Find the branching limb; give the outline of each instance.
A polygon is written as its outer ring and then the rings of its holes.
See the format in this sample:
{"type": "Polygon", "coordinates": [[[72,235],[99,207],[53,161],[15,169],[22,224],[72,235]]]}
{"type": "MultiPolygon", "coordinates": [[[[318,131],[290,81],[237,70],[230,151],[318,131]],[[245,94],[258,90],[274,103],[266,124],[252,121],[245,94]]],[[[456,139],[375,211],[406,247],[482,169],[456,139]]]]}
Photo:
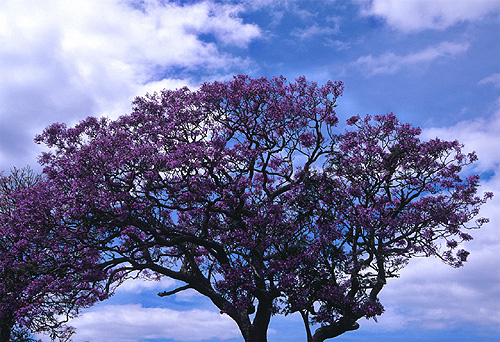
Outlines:
{"type": "Polygon", "coordinates": [[[176,289],[169,291],[165,291],[158,293],[158,296],[163,297],[169,296],[185,290],[192,288],[190,285],[187,285],[180,287],[176,289]]]}

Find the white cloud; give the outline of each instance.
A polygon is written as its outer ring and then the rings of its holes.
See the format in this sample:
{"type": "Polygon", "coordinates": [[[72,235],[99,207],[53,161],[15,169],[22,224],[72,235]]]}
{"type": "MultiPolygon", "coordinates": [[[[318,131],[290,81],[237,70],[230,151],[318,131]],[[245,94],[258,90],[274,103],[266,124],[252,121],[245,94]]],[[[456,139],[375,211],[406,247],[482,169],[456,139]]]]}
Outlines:
{"type": "MultiPolygon", "coordinates": [[[[500,239],[495,238],[497,228],[491,225],[475,233],[474,236],[486,235],[496,240],[494,244],[485,245],[477,240],[466,245],[471,252],[469,260],[462,269],[454,269],[435,259],[416,259],[411,261],[409,266],[401,272],[401,278],[389,280],[388,284],[381,294],[381,300],[387,311],[387,315],[383,315],[379,321],[381,326],[389,330],[402,330],[409,327],[428,329],[448,329],[469,324],[479,327],[498,328],[500,324],[500,309],[498,295],[500,288],[500,275],[497,271],[500,267],[500,258],[496,255],[500,246],[500,239]]],[[[495,206],[498,211],[499,207],[497,202],[495,206]]]]}
{"type": "Polygon", "coordinates": [[[200,297],[204,297],[196,291],[192,289],[188,289],[175,294],[175,300],[178,302],[183,302],[187,303],[190,302],[195,302],[195,301],[200,299],[200,297]]]}
{"type": "Polygon", "coordinates": [[[377,57],[370,55],[360,57],[350,65],[359,68],[364,72],[370,75],[381,74],[393,74],[406,67],[411,67],[416,65],[429,63],[437,59],[451,57],[465,52],[469,47],[469,43],[443,42],[438,45],[429,47],[419,51],[405,55],[397,55],[391,52],[389,52],[377,57]]]}
{"type": "Polygon", "coordinates": [[[339,28],[337,24],[335,27],[322,27],[316,24],[312,25],[302,29],[295,29],[291,34],[296,37],[302,40],[309,39],[310,39],[315,36],[325,36],[323,35],[329,36],[334,35],[339,33],[339,28]]]}
{"type": "Polygon", "coordinates": [[[247,7],[253,10],[257,10],[262,8],[279,6],[288,1],[286,0],[239,0],[238,2],[247,7]]]}
{"type": "Polygon", "coordinates": [[[479,85],[493,84],[495,87],[500,88],[500,73],[495,73],[491,75],[490,75],[487,77],[478,82],[478,86],[479,85]]]}
{"type": "Polygon", "coordinates": [[[131,304],[127,305],[109,305],[97,306],[68,323],[77,329],[73,338],[73,342],[96,341],[119,342],[139,342],[148,339],[172,339],[180,341],[199,341],[209,339],[228,339],[240,336],[237,326],[227,315],[222,315],[217,312],[202,310],[177,311],[164,308],[148,308],[138,304],[131,304]]]}
{"type": "Polygon", "coordinates": [[[164,277],[158,280],[145,279],[141,278],[135,279],[128,279],[125,281],[118,287],[117,292],[124,293],[129,293],[138,294],[147,291],[156,291],[160,292],[171,289],[176,286],[177,282],[170,278],[164,277]]]}
{"type": "Polygon", "coordinates": [[[500,149],[498,137],[500,136],[500,104],[498,109],[490,119],[478,119],[461,122],[451,127],[423,129],[423,139],[439,137],[444,140],[458,140],[464,143],[467,151],[476,150],[479,160],[471,171],[479,173],[493,171],[494,175],[482,181],[480,191],[491,191],[497,195],[481,208],[480,217],[488,217],[491,221],[479,230],[470,232],[474,239],[462,246],[472,253],[462,268],[454,269],[433,258],[413,259],[407,267],[402,271],[400,279],[390,279],[386,287],[381,293],[381,300],[387,312],[379,318],[380,324],[376,326],[370,325],[372,329],[403,330],[410,327],[421,329],[447,329],[458,328],[468,325],[498,330],[500,326],[500,256],[498,252],[500,248],[500,149]]]}
{"type": "Polygon", "coordinates": [[[475,151],[479,159],[474,165],[475,172],[485,172],[491,170],[498,171],[500,176],[500,142],[498,138],[500,135],[500,98],[497,104],[498,108],[490,118],[478,118],[470,120],[462,121],[453,126],[447,127],[441,127],[427,128],[422,131],[425,138],[433,138],[438,137],[444,140],[457,140],[464,144],[467,152],[475,151]]]}
{"type": "Polygon", "coordinates": [[[325,45],[331,47],[335,48],[338,51],[346,50],[350,48],[352,45],[352,43],[347,41],[338,40],[329,38],[326,38],[325,41],[325,45]]]}
{"type": "Polygon", "coordinates": [[[109,114],[114,116],[128,112],[132,98],[156,87],[184,85],[193,81],[189,79],[189,73],[175,72],[180,70],[189,71],[202,69],[209,74],[226,73],[235,68],[243,68],[251,62],[225,53],[223,48],[228,45],[244,48],[261,34],[259,28],[255,25],[244,23],[238,14],[245,9],[240,5],[222,4],[209,1],[183,5],[177,3],[152,0],[142,2],[141,9],[130,5],[137,2],[117,0],[79,0],[69,1],[49,0],[41,2],[26,0],[5,0],[0,2],[0,140],[2,154],[0,169],[16,165],[34,162],[34,155],[38,153],[31,142],[35,134],[52,122],[63,121],[71,124],[89,115],[109,114]],[[167,75],[175,73],[178,77],[172,79],[167,75]]]}
{"type": "MultiPolygon", "coordinates": [[[[378,320],[379,324],[364,322],[368,329],[396,331],[404,331],[409,328],[427,330],[445,330],[470,326],[500,333],[500,257],[497,253],[500,249],[500,236],[498,232],[500,219],[500,198],[495,198],[482,208],[480,216],[489,217],[491,222],[477,231],[470,232],[474,237],[473,241],[466,243],[463,247],[472,253],[462,268],[456,269],[449,266],[434,258],[426,258],[412,259],[407,267],[401,271],[401,277],[397,279],[390,279],[381,293],[381,301],[386,311],[378,320]]],[[[491,190],[500,195],[500,176],[494,180],[484,183],[484,190],[491,190]]]]}
{"type": "Polygon", "coordinates": [[[466,21],[477,21],[492,13],[497,15],[500,11],[500,0],[405,0],[359,0],[363,7],[361,13],[368,16],[377,16],[385,19],[390,26],[405,32],[419,31],[427,29],[445,29],[458,23],[466,21]]]}

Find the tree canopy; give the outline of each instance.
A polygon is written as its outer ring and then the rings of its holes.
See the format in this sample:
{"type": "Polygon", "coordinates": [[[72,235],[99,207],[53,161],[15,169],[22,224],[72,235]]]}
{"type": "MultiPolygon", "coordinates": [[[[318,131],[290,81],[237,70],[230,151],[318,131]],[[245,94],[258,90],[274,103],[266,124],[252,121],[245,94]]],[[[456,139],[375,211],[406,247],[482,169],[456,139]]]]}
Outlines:
{"type": "Polygon", "coordinates": [[[109,283],[119,281],[138,271],[145,277],[169,277],[186,284],[176,290],[159,293],[164,296],[191,288],[209,298],[218,309],[236,322],[245,341],[266,341],[268,325],[273,314],[301,313],[309,341],[322,341],[358,328],[358,319],[375,317],[384,311],[377,296],[389,278],[394,277],[412,256],[436,256],[456,268],[466,260],[468,253],[457,245],[472,238],[465,230],[479,227],[486,219],[471,222],[490,194],[478,195],[478,176],[463,177],[463,168],[476,160],[475,154],[463,155],[459,143],[438,140],[420,141],[420,128],[400,123],[393,114],[362,118],[357,116],[340,125],[335,109],[336,102],[343,90],[342,82],[327,82],[323,87],[302,77],[289,84],[283,77],[270,79],[237,76],[232,81],[207,83],[194,91],[185,88],[139,97],[134,101],[132,113],[114,120],[90,117],[73,127],[57,123],[47,128],[36,140],[52,149],[42,155],[40,160],[56,202],[65,204],[51,208],[67,234],[89,248],[101,251],[101,268],[109,274],[109,283]]]}
{"type": "Polygon", "coordinates": [[[63,222],[54,215],[53,208],[62,203],[55,203],[51,193],[40,175],[35,174],[30,168],[14,169],[9,176],[0,175],[0,342],[20,341],[31,333],[48,333],[52,339],[66,340],[72,335],[72,329],[63,324],[70,318],[75,316],[81,308],[87,307],[106,296],[103,286],[106,274],[96,267],[99,260],[99,252],[82,246],[78,241],[64,233],[61,228],[63,222]]]}

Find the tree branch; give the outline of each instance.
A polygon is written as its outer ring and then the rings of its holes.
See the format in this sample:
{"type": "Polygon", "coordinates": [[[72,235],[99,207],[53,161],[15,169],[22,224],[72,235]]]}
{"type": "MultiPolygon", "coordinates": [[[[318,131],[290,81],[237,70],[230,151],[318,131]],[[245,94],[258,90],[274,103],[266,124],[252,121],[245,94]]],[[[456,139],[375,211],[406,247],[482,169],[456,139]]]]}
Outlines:
{"type": "Polygon", "coordinates": [[[187,285],[180,287],[176,289],[169,291],[164,291],[157,294],[158,296],[163,297],[169,296],[185,290],[192,288],[190,285],[187,285]]]}

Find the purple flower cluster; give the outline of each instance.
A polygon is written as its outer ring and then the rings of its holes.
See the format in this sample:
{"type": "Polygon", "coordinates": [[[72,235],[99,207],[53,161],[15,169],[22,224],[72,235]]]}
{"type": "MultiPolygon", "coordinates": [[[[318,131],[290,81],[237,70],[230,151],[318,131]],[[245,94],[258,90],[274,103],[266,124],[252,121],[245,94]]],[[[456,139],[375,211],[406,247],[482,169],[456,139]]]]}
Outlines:
{"type": "Polygon", "coordinates": [[[468,253],[462,250],[452,253],[461,241],[471,240],[463,229],[478,227],[487,221],[483,218],[468,226],[488,197],[477,196],[478,177],[461,178],[461,168],[475,161],[475,154],[463,155],[460,143],[437,140],[421,141],[419,128],[399,123],[394,114],[349,118],[347,132],[337,132],[336,100],[343,92],[342,82],[329,82],[322,87],[301,77],[290,84],[282,77],[270,79],[236,76],[231,82],[205,83],[196,92],[188,89],[169,90],[137,98],[133,104],[133,112],[116,120],[89,118],[71,128],[58,123],[51,126],[35,139],[53,149],[40,159],[55,199],[65,234],[93,250],[99,250],[103,269],[114,281],[138,271],[177,279],[193,289],[206,296],[237,323],[246,341],[264,341],[272,314],[300,312],[304,320],[310,341],[320,341],[355,328],[357,319],[375,317],[384,311],[377,297],[389,278],[395,277],[411,256],[434,255],[454,266],[461,266],[468,253]],[[320,323],[315,334],[310,333],[309,324],[320,323]],[[442,253],[438,247],[446,241],[448,250],[442,253]]]}
{"type": "Polygon", "coordinates": [[[31,169],[15,169],[9,176],[0,176],[0,311],[1,339],[7,341],[10,335],[19,330],[33,332],[48,332],[52,338],[66,339],[72,333],[71,329],[62,325],[64,321],[76,315],[80,309],[91,305],[95,302],[106,297],[103,285],[108,276],[96,267],[100,260],[100,253],[96,250],[83,246],[65,230],[63,219],[56,214],[55,208],[64,204],[56,201],[51,190],[41,177],[35,175],[31,169]]]}

